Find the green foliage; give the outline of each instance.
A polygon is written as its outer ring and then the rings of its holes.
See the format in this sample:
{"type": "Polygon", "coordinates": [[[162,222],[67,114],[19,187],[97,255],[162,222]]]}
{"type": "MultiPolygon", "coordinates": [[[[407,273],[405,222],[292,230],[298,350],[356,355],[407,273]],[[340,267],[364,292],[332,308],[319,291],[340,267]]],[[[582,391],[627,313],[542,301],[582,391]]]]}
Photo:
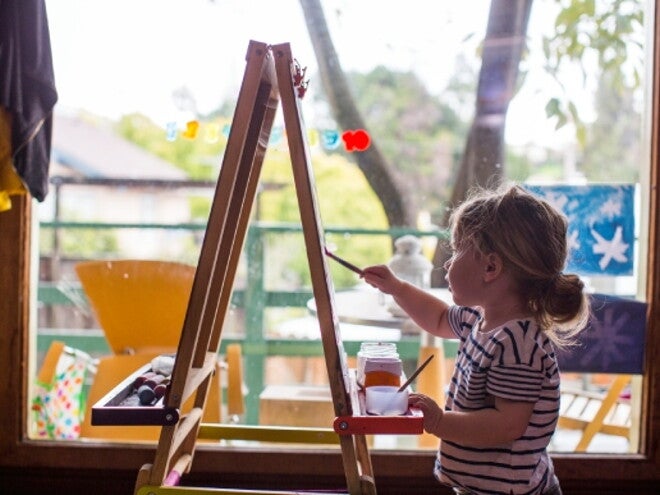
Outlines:
{"type": "Polygon", "coordinates": [[[506,156],[507,178],[517,182],[524,182],[530,175],[532,166],[529,159],[523,155],[515,153],[510,149],[506,149],[506,156]]]}
{"type": "Polygon", "coordinates": [[[607,77],[599,87],[596,96],[596,106],[598,113],[598,118],[589,128],[579,167],[591,181],[610,182],[635,182],[639,181],[640,165],[642,158],[642,145],[640,137],[642,133],[642,116],[634,110],[635,106],[635,98],[631,91],[617,91],[612,84],[608,84],[607,77]]]}
{"type": "MultiPolygon", "coordinates": [[[[94,229],[62,229],[59,234],[60,238],[60,253],[72,258],[99,258],[109,254],[114,254],[118,252],[118,245],[117,236],[115,231],[94,229]]],[[[43,255],[48,255],[54,251],[54,241],[50,230],[42,232],[40,239],[40,253],[43,255]]]]}
{"type": "MultiPolygon", "coordinates": [[[[381,205],[357,166],[340,153],[326,154],[319,152],[314,154],[314,171],[320,214],[325,226],[387,229],[387,220],[381,205]]],[[[125,138],[150,151],[181,168],[194,178],[206,179],[214,178],[213,168],[207,164],[212,161],[220,164],[227,139],[223,137],[216,143],[207,143],[201,135],[192,140],[179,137],[173,141],[166,141],[164,130],[142,115],[135,114],[121,118],[117,128],[125,138]]],[[[261,187],[256,199],[255,212],[256,219],[263,221],[291,223],[301,223],[288,148],[270,147],[266,155],[260,176],[261,187]]],[[[286,236],[277,234],[270,237],[268,251],[272,258],[268,271],[277,273],[271,278],[292,283],[306,285],[310,283],[309,272],[302,236],[286,236]]],[[[332,239],[338,249],[349,251],[357,264],[364,264],[386,261],[391,254],[389,238],[380,239],[364,236],[348,239],[332,239]]],[[[191,219],[199,221],[207,220],[212,200],[203,196],[191,196],[189,200],[191,219]]],[[[353,285],[356,281],[355,275],[342,267],[331,266],[334,282],[339,287],[353,285]]]]}
{"type": "Polygon", "coordinates": [[[396,169],[398,180],[405,184],[404,190],[415,191],[409,199],[417,210],[423,207],[432,211],[440,210],[450,191],[455,160],[464,144],[467,133],[467,124],[459,113],[464,107],[467,94],[474,90],[474,84],[471,88],[465,82],[465,78],[452,80],[442,99],[432,96],[414,72],[398,72],[379,65],[367,74],[351,73],[349,77],[361,112],[369,127],[368,131],[389,163],[396,169]]]}
{"type": "Polygon", "coordinates": [[[189,199],[191,220],[206,221],[209,215],[211,206],[212,199],[208,197],[198,196],[191,196],[189,199]]]}
{"type": "Polygon", "coordinates": [[[616,92],[623,94],[639,88],[642,70],[644,32],[643,23],[643,8],[639,0],[614,0],[605,4],[598,3],[594,0],[555,0],[560,7],[555,23],[555,34],[543,39],[543,49],[546,60],[546,70],[553,76],[563,92],[562,96],[552,98],[546,106],[547,117],[557,119],[557,129],[571,122],[575,126],[577,142],[583,147],[587,144],[587,127],[580,117],[576,107],[562,81],[562,69],[568,65],[580,67],[584,82],[591,76],[587,69],[593,60],[601,74],[594,75],[600,83],[604,77],[616,92]]]}
{"type": "MultiPolygon", "coordinates": [[[[194,139],[185,138],[180,134],[171,142],[167,138],[166,130],[154,123],[144,115],[138,114],[130,114],[122,117],[117,125],[117,132],[128,140],[153,153],[159,157],[175,165],[187,173],[191,179],[207,180],[215,178],[219,164],[219,158],[226,145],[226,138],[220,132],[214,142],[206,137],[202,128],[194,139]]],[[[220,124],[229,123],[229,120],[220,124]]]]}
{"type": "Polygon", "coordinates": [[[575,126],[577,142],[580,146],[579,167],[590,181],[620,181],[633,182],[639,179],[641,116],[635,104],[640,95],[644,53],[644,7],[639,0],[616,0],[609,2],[597,2],[593,0],[556,0],[561,9],[556,17],[555,26],[556,34],[543,40],[548,72],[554,76],[564,92],[562,96],[551,99],[546,106],[546,115],[557,119],[556,127],[560,128],[570,122],[575,126]],[[568,94],[561,80],[562,69],[569,65],[580,68],[585,83],[592,79],[597,83],[597,89],[594,104],[598,117],[593,123],[588,124],[583,121],[575,103],[568,94]]]}
{"type": "Polygon", "coordinates": [[[534,173],[526,178],[533,181],[537,178],[541,178],[545,181],[556,182],[562,182],[564,178],[564,170],[562,164],[554,160],[550,159],[538,164],[534,168],[534,173]]]}
{"type": "MultiPolygon", "coordinates": [[[[387,221],[383,208],[358,168],[341,154],[326,154],[319,152],[313,154],[313,165],[319,212],[323,227],[348,227],[378,229],[387,229],[387,221]]],[[[269,222],[283,222],[299,224],[300,218],[290,159],[286,150],[271,150],[267,154],[261,177],[264,183],[281,185],[280,187],[260,192],[258,199],[259,220],[269,222]]],[[[295,285],[309,286],[310,282],[308,263],[302,235],[278,235],[269,237],[268,253],[279,253],[268,263],[269,271],[273,269],[272,263],[276,263],[279,274],[295,285]]],[[[386,237],[378,238],[371,236],[341,236],[326,234],[326,242],[345,254],[356,264],[363,265],[386,261],[391,255],[390,239],[386,237]]],[[[336,264],[329,264],[334,283],[340,288],[356,284],[356,275],[336,264]]]]}

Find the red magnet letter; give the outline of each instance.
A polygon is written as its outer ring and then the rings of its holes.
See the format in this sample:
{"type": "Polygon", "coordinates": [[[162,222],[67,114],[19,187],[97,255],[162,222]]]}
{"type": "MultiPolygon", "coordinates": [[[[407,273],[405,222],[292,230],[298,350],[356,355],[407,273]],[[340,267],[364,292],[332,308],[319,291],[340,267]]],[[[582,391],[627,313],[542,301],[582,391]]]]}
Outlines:
{"type": "Polygon", "coordinates": [[[346,131],[342,134],[342,138],[345,144],[345,148],[347,152],[360,151],[364,151],[369,147],[370,143],[370,138],[368,134],[365,130],[361,129],[354,131],[350,130],[346,131]]]}

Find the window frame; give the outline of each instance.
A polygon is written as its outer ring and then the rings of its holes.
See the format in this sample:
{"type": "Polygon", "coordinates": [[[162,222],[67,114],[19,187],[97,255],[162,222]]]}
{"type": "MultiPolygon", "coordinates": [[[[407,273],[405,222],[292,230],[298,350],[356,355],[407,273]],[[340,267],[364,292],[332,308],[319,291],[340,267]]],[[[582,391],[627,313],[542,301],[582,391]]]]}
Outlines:
{"type": "MultiPolygon", "coordinates": [[[[0,420],[0,484],[21,487],[16,493],[24,493],[68,485],[75,494],[84,486],[98,493],[116,493],[133,486],[142,464],[153,462],[156,447],[152,444],[115,444],[85,441],[66,442],[32,440],[27,437],[28,399],[29,376],[35,376],[28,356],[35,346],[31,333],[32,315],[36,302],[32,296],[36,271],[30,252],[34,240],[32,203],[26,196],[15,196],[11,210],[0,213],[0,279],[3,285],[0,300],[0,361],[5,367],[5,379],[0,380],[0,400],[3,405],[0,420]]],[[[651,493],[660,481],[660,362],[652,358],[660,353],[660,214],[660,77],[656,76],[660,61],[660,18],[657,0],[652,5],[653,38],[652,107],[650,114],[650,171],[648,185],[648,240],[646,294],[649,310],[640,427],[640,454],[551,454],[565,493],[618,493],[622,486],[634,493],[651,493]]],[[[254,488],[262,482],[271,490],[300,487],[344,486],[344,476],[340,449],[307,448],[303,450],[262,447],[252,448],[198,445],[189,481],[193,483],[230,484],[237,488],[254,488]]],[[[441,490],[431,475],[435,453],[429,451],[375,451],[370,452],[379,493],[399,493],[403,490],[441,490]]]]}

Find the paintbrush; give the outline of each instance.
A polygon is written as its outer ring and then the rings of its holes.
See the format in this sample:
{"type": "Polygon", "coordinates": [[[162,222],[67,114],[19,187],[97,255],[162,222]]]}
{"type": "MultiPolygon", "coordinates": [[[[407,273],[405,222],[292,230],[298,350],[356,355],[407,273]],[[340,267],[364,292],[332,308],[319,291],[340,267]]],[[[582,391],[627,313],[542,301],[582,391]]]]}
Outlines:
{"type": "Polygon", "coordinates": [[[341,258],[333,253],[326,247],[324,247],[325,254],[333,259],[345,267],[361,276],[363,271],[355,265],[341,258]]]}
{"type": "Polygon", "coordinates": [[[398,390],[398,392],[401,392],[407,388],[413,381],[424,369],[429,363],[433,359],[434,355],[432,354],[420,365],[404,383],[398,390]]]}

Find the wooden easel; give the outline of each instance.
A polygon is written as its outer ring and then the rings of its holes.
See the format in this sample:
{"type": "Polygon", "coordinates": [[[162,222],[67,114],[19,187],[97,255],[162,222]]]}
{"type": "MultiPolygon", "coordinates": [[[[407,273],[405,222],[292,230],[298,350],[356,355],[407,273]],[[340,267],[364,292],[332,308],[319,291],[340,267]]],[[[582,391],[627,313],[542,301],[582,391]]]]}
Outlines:
{"type": "MultiPolygon", "coordinates": [[[[219,348],[222,327],[227,310],[265,153],[278,103],[281,99],[306,245],[334,406],[337,416],[349,416],[352,412],[347,386],[349,377],[333,301],[333,289],[323,254],[323,235],[316,202],[310,156],[293,79],[294,61],[288,44],[271,46],[251,40],[248,48],[246,68],[217,185],[177,354],[170,388],[165,398],[165,409],[178,411],[189,396],[195,395],[194,408],[175,424],[163,426],[153,465],[145,465],[140,471],[136,485],[136,494],[145,485],[155,486],[173,484],[173,478],[190,470],[204,405],[219,348]]],[[[364,435],[347,435],[339,437],[349,494],[376,494],[368,448],[364,435]]]]}
{"type": "MultiPolygon", "coordinates": [[[[191,468],[205,403],[220,344],[222,327],[227,312],[240,255],[276,110],[281,100],[318,317],[336,419],[334,428],[338,435],[348,492],[352,495],[376,495],[376,490],[370,456],[365,435],[373,433],[421,433],[423,419],[419,413],[406,417],[371,417],[361,412],[364,408],[356,386],[353,370],[348,370],[333,297],[334,291],[325,260],[323,232],[318,210],[308,145],[298,97],[299,81],[294,81],[295,63],[288,43],[271,46],[260,42],[250,41],[247,54],[247,64],[218,181],[178,348],[170,385],[161,405],[150,412],[118,408],[105,412],[104,404],[116,405],[116,399],[104,399],[96,410],[106,423],[134,424],[135,413],[162,427],[154,463],[143,466],[138,475],[135,491],[136,495],[168,493],[191,468]],[[193,408],[180,418],[181,405],[193,397],[193,408]]],[[[107,396],[125,391],[134,379],[130,377],[107,396]]],[[[238,493],[227,489],[213,489],[213,493],[238,493]]],[[[286,492],[241,491],[239,493],[290,493],[286,492]]],[[[193,487],[184,493],[196,493],[193,487]]]]}

